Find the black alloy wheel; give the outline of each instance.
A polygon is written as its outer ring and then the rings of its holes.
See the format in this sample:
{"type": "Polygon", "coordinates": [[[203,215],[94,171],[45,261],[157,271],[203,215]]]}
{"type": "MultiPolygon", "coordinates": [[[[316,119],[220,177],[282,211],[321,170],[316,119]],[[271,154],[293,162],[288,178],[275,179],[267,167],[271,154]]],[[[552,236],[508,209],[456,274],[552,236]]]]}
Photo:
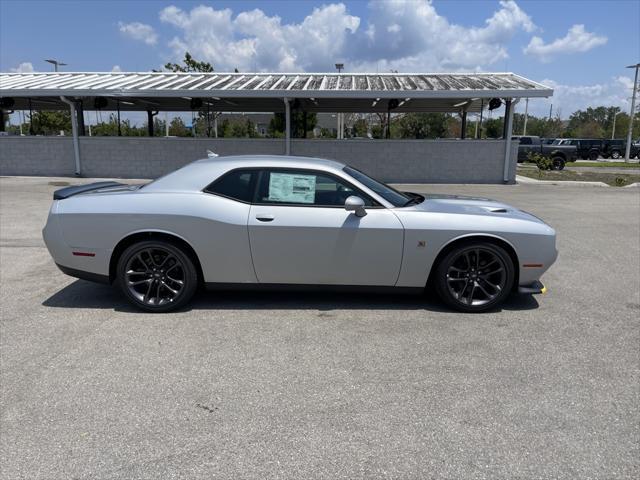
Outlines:
{"type": "Polygon", "coordinates": [[[193,262],[184,251],[171,243],[159,240],[140,242],[129,247],[121,256],[118,263],[118,280],[122,290],[131,303],[144,310],[154,312],[165,312],[177,309],[185,305],[191,298],[196,290],[198,282],[197,273],[193,262]]]}
{"type": "Polygon", "coordinates": [[[474,242],[455,248],[448,253],[438,265],[437,272],[436,286],[439,294],[443,301],[458,310],[466,312],[483,312],[496,307],[510,294],[514,279],[514,267],[511,258],[503,248],[490,243],[478,243],[474,242]]]}

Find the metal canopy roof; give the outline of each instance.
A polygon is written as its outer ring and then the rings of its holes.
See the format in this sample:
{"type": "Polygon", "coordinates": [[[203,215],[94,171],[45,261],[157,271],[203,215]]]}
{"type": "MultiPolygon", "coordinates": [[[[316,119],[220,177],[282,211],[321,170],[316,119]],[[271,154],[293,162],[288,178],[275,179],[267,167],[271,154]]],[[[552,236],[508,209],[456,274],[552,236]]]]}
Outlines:
{"type": "MultiPolygon", "coordinates": [[[[115,109],[117,105],[122,110],[160,110],[181,111],[192,110],[191,101],[194,97],[203,98],[205,109],[208,104],[212,111],[283,111],[283,98],[298,99],[296,106],[307,111],[324,111],[385,112],[390,99],[397,99],[399,104],[393,112],[412,111],[479,111],[489,98],[548,97],[554,93],[552,89],[512,73],[474,73],[470,74],[450,73],[377,74],[369,73],[191,73],[146,72],[80,73],[57,72],[53,73],[0,73],[0,97],[14,97],[16,109],[27,109],[30,99],[33,108],[47,109],[68,108],[60,101],[59,96],[82,99],[104,97],[108,99],[106,110],[115,109]]],[[[94,110],[93,102],[84,100],[83,109],[94,110]]]]}

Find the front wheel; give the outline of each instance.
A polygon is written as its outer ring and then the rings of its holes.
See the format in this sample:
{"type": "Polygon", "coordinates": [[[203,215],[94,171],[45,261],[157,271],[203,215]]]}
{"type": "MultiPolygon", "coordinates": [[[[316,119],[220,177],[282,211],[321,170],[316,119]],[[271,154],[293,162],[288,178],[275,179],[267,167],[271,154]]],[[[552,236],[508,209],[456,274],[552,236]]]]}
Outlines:
{"type": "Polygon", "coordinates": [[[611,158],[613,159],[617,159],[621,158],[621,153],[617,151],[613,151],[611,154],[611,158]]]}
{"type": "Polygon", "coordinates": [[[436,289],[441,299],[447,304],[455,309],[463,312],[478,313],[493,309],[503,302],[511,291],[514,280],[514,265],[508,253],[502,248],[491,243],[479,242],[470,242],[453,249],[447,253],[437,266],[435,283],[436,289]]]}
{"type": "Polygon", "coordinates": [[[172,243],[161,240],[152,240],[137,243],[126,249],[120,257],[117,266],[117,279],[121,289],[129,301],[138,308],[151,312],[167,312],[180,308],[189,302],[198,287],[198,275],[192,259],[180,248],[172,243]]]}
{"type": "Polygon", "coordinates": [[[598,159],[599,157],[599,152],[595,151],[591,151],[589,154],[589,159],[594,161],[598,159]]]}

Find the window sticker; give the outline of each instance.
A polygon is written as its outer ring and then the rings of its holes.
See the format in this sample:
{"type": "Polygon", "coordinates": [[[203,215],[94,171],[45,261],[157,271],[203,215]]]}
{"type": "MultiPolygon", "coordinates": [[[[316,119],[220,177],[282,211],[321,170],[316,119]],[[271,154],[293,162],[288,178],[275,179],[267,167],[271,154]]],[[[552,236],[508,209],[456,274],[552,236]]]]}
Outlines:
{"type": "Polygon", "coordinates": [[[315,200],[316,182],[316,176],[290,173],[270,173],[269,186],[269,193],[268,200],[272,201],[288,203],[296,203],[313,204],[315,200]]]}

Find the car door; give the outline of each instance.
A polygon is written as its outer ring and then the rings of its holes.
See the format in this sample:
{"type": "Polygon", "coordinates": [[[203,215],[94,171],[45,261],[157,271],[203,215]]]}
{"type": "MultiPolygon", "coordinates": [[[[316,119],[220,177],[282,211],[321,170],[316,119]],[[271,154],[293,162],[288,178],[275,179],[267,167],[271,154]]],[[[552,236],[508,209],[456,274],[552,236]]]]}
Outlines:
{"type": "Polygon", "coordinates": [[[404,232],[402,225],[394,213],[378,204],[368,196],[354,187],[347,181],[327,172],[301,169],[265,169],[262,173],[248,219],[249,238],[255,272],[260,283],[281,284],[394,286],[397,280],[402,258],[404,232]],[[345,198],[355,194],[365,201],[367,215],[360,217],[344,208],[345,198]]]}

